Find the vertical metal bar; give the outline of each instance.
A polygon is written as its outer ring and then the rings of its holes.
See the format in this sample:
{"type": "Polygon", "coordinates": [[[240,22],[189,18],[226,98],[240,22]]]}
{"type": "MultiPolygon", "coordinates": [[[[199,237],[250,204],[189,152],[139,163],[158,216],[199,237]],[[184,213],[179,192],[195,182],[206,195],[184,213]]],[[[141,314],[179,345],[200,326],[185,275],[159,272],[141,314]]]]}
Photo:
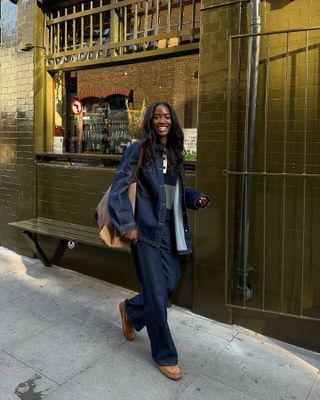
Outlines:
{"type": "Polygon", "coordinates": [[[128,17],[127,10],[127,6],[124,6],[124,25],[123,29],[124,31],[124,35],[123,40],[126,41],[127,39],[127,35],[128,31],[127,22],[128,17]]]}
{"type": "MultiPolygon", "coordinates": [[[[50,31],[51,26],[46,26],[46,44],[45,46],[47,50],[47,54],[51,54],[52,53],[51,48],[50,31]]],[[[49,19],[49,15],[47,15],[46,18],[46,23],[48,22],[50,18],[49,19]]]]}
{"type": "MultiPolygon", "coordinates": [[[[50,53],[53,54],[54,52],[54,37],[53,30],[53,26],[51,23],[50,28],[50,34],[49,32],[50,38],[50,53]]],[[[51,12],[50,17],[51,21],[53,19],[53,15],[51,12]]]]}
{"type": "Polygon", "coordinates": [[[268,112],[269,90],[269,75],[270,53],[270,34],[267,37],[267,51],[265,69],[266,76],[265,79],[265,92],[264,105],[265,103],[264,112],[264,166],[263,187],[263,254],[262,277],[262,310],[265,310],[265,299],[266,295],[265,291],[266,283],[266,216],[267,200],[266,196],[267,192],[267,155],[268,133],[268,112]]]}
{"type": "Polygon", "coordinates": [[[167,11],[167,32],[170,32],[171,26],[171,0],[168,0],[167,11]]]}
{"type": "Polygon", "coordinates": [[[248,176],[245,172],[248,172],[248,162],[249,154],[248,156],[249,137],[248,133],[249,129],[249,109],[250,87],[251,65],[252,42],[253,38],[250,35],[248,44],[249,50],[247,72],[246,108],[245,127],[243,157],[243,170],[245,173],[242,178],[242,195],[241,202],[242,208],[240,226],[240,238],[239,242],[240,252],[239,260],[240,266],[239,282],[238,285],[241,294],[242,292],[243,307],[246,307],[247,272],[248,232],[246,224],[248,214],[248,176]]]}
{"type": "Polygon", "coordinates": [[[254,151],[254,145],[256,122],[257,86],[258,86],[259,68],[260,44],[260,35],[254,35],[260,33],[261,28],[260,19],[260,0],[250,0],[251,8],[251,32],[254,36],[250,36],[248,52],[248,66],[247,89],[246,107],[247,111],[246,116],[245,149],[244,154],[245,160],[244,164],[245,168],[245,172],[249,172],[249,174],[245,174],[242,185],[242,195],[240,227],[239,244],[238,284],[239,292],[243,294],[244,298],[244,305],[246,299],[250,299],[253,294],[253,290],[247,283],[247,277],[250,269],[248,263],[248,246],[250,226],[250,213],[252,198],[252,177],[251,173],[253,169],[254,151]]]}
{"type": "Polygon", "coordinates": [[[191,41],[195,40],[194,39],[195,20],[196,8],[196,4],[195,0],[192,0],[192,11],[191,28],[191,41]]]}
{"type": "MultiPolygon", "coordinates": [[[[171,0],[168,0],[167,11],[167,26],[166,31],[169,32],[170,32],[171,28],[171,0]]],[[[166,41],[166,47],[169,47],[170,43],[170,39],[168,38],[166,41]]]]}
{"type": "Polygon", "coordinates": [[[284,307],[284,284],[285,250],[285,233],[286,211],[286,170],[287,148],[288,120],[288,89],[289,85],[288,78],[288,69],[289,47],[289,34],[287,31],[286,36],[286,47],[285,70],[285,76],[284,99],[284,134],[283,157],[283,167],[282,190],[282,243],[281,247],[282,251],[281,256],[281,289],[280,310],[282,314],[284,307]]]}
{"type": "MultiPolygon", "coordinates": [[[[248,226],[245,222],[244,231],[244,239],[243,250],[245,257],[244,256],[245,262],[245,269],[243,275],[243,306],[246,307],[247,295],[246,297],[247,284],[247,280],[248,258],[248,253],[249,231],[248,226]]],[[[249,219],[248,194],[248,188],[249,184],[248,179],[249,175],[246,174],[244,177],[244,211],[243,215],[244,217],[244,221],[248,221],[249,219]]],[[[248,170],[246,166],[246,168],[246,173],[248,170]]]]}
{"type": "MultiPolygon", "coordinates": [[[[134,5],[134,27],[133,38],[135,39],[137,38],[138,26],[138,5],[136,2],[134,5]]],[[[134,50],[138,49],[137,48],[135,44],[134,46],[134,50]]]]}
{"type": "Polygon", "coordinates": [[[158,34],[159,28],[159,0],[156,0],[156,19],[155,30],[155,34],[158,34]]]}
{"type": "MultiPolygon", "coordinates": [[[[84,46],[84,17],[81,17],[81,40],[80,45],[82,49],[84,46]]],[[[82,3],[81,6],[81,11],[84,11],[84,3],[82,3]]]]}
{"type": "MultiPolygon", "coordinates": [[[[99,42],[100,46],[102,45],[103,41],[103,14],[101,11],[99,14],[99,42]]],[[[103,0],[100,0],[100,7],[104,6],[103,5],[103,0]]]]}
{"type": "MultiPolygon", "coordinates": [[[[306,48],[305,63],[305,82],[304,105],[304,150],[303,173],[306,174],[307,172],[306,168],[307,162],[307,140],[308,118],[308,97],[309,75],[309,32],[308,29],[305,33],[306,48]]],[[[303,175],[303,198],[302,231],[302,243],[301,266],[301,298],[300,315],[303,316],[303,312],[304,282],[304,274],[305,252],[305,241],[306,219],[306,175],[303,175]]]]}
{"type": "MultiPolygon", "coordinates": [[[[229,185],[230,175],[226,173],[226,182],[225,201],[226,205],[225,210],[225,304],[229,304],[228,297],[229,270],[229,189],[230,191],[229,185]]],[[[227,120],[228,124],[227,128],[226,149],[226,165],[229,170],[230,158],[230,147],[231,125],[231,83],[232,71],[231,73],[232,59],[232,39],[229,35],[229,46],[228,69],[227,96],[227,120]]]]}
{"type": "MultiPolygon", "coordinates": [[[[77,49],[76,48],[76,18],[74,18],[72,19],[73,35],[73,50],[77,49]]],[[[73,14],[75,14],[76,10],[76,6],[73,6],[73,14]]]]}
{"type": "MultiPolygon", "coordinates": [[[[50,28],[46,26],[45,33],[45,38],[46,44],[45,42],[46,54],[49,55],[51,53],[50,48],[50,28]]],[[[45,16],[46,20],[46,24],[49,18],[49,16],[47,15],[45,16]]]]}
{"type": "MultiPolygon", "coordinates": [[[[59,54],[60,50],[60,24],[58,21],[57,26],[57,51],[59,54]]],[[[60,10],[58,10],[57,15],[58,19],[60,16],[60,10]]]]}
{"type": "MultiPolygon", "coordinates": [[[[121,42],[120,43],[124,40],[123,37],[124,32],[123,31],[123,7],[118,7],[117,10],[117,24],[115,25],[117,29],[118,33],[118,35],[117,42],[121,42]]],[[[122,44],[119,44],[118,47],[118,55],[122,55],[123,53],[124,48],[122,44]]]]}
{"type": "MultiPolygon", "coordinates": [[[[90,14],[90,20],[89,18],[90,28],[90,33],[89,46],[92,47],[93,45],[93,14],[90,14]]],[[[90,10],[94,9],[93,8],[93,1],[90,1],[90,10]]]]}
{"type": "MultiPolygon", "coordinates": [[[[65,35],[64,36],[64,51],[67,51],[68,49],[68,23],[69,22],[65,21],[64,26],[65,35]]],[[[65,15],[66,17],[68,13],[67,12],[67,8],[65,8],[65,15]]]]}
{"type": "Polygon", "coordinates": [[[179,36],[181,36],[182,29],[183,27],[183,0],[179,0],[179,19],[178,26],[179,32],[179,36]]]}
{"type": "MultiPolygon", "coordinates": [[[[145,3],[145,7],[144,24],[144,37],[146,38],[148,35],[148,0],[146,0],[145,3]]],[[[144,50],[146,49],[147,45],[147,43],[144,43],[144,47],[143,45],[144,50]]]]}
{"type": "Polygon", "coordinates": [[[134,27],[133,38],[135,39],[137,38],[138,26],[138,5],[136,2],[134,5],[134,27]]]}
{"type": "MultiPolygon", "coordinates": [[[[250,63],[251,55],[249,54],[247,61],[247,86],[245,104],[246,104],[245,127],[244,133],[243,148],[243,172],[241,186],[241,212],[239,234],[239,249],[237,279],[237,289],[243,298],[243,306],[247,305],[246,304],[247,272],[246,274],[247,266],[247,260],[246,253],[247,249],[246,236],[246,224],[247,196],[247,175],[244,173],[248,171],[248,141],[249,119],[248,105],[249,101],[250,87],[250,63]]],[[[251,35],[248,39],[248,44],[249,52],[252,47],[252,39],[251,35]]]]}

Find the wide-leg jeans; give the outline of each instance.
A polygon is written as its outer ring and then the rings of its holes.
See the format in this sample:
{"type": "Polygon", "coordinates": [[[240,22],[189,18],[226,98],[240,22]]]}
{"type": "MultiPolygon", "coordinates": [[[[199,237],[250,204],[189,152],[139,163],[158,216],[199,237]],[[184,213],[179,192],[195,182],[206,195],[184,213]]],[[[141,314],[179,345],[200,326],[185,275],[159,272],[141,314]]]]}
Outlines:
{"type": "Polygon", "coordinates": [[[158,365],[176,365],[178,362],[178,356],[167,321],[167,308],[168,300],[175,290],[180,278],[180,260],[176,250],[173,221],[165,223],[162,239],[159,247],[155,247],[139,241],[131,247],[136,269],[137,276],[142,287],[142,291],[134,297],[126,301],[126,312],[135,329],[139,331],[146,326],[151,346],[152,357],[158,365]]]}

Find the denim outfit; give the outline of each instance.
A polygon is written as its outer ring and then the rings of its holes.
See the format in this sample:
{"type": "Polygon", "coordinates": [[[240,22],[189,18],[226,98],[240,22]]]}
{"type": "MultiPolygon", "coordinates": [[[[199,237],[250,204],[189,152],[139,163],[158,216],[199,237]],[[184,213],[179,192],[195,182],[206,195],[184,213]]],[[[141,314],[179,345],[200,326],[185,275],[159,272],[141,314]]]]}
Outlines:
{"type": "Polygon", "coordinates": [[[175,246],[173,225],[168,221],[164,227],[162,238],[159,247],[151,246],[143,242],[138,241],[135,245],[131,245],[133,257],[135,262],[137,275],[143,289],[141,293],[126,302],[126,311],[135,329],[139,331],[146,326],[151,345],[152,356],[156,363],[160,365],[176,365],[178,361],[177,352],[173,342],[167,320],[167,306],[168,300],[175,290],[178,284],[180,277],[180,261],[175,246]]]}
{"type": "Polygon", "coordinates": [[[126,312],[135,329],[139,331],[146,326],[150,341],[153,360],[160,365],[176,365],[178,361],[177,352],[173,342],[167,320],[167,301],[176,289],[180,276],[180,267],[179,254],[191,253],[191,246],[186,212],[186,208],[198,209],[195,201],[205,194],[193,189],[186,189],[183,165],[179,167],[172,220],[166,222],[166,197],[163,178],[163,158],[160,150],[156,153],[154,162],[150,165],[142,165],[139,171],[137,189],[135,214],[134,216],[127,192],[128,186],[130,185],[141,150],[141,145],[138,141],[129,146],[120,163],[111,190],[109,200],[109,210],[112,221],[122,235],[134,229],[138,230],[138,242],[131,245],[137,276],[142,287],[142,292],[126,302],[126,312]]]}

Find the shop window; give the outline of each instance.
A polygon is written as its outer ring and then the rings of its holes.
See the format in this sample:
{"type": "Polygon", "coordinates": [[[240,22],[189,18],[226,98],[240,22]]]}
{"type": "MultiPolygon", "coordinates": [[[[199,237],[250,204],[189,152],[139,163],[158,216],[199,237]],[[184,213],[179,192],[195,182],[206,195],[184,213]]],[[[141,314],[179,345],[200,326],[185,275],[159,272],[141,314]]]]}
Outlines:
{"type": "Polygon", "coordinates": [[[126,108],[126,101],[127,97],[123,95],[114,95],[104,98],[88,97],[80,101],[76,97],[71,103],[71,111],[69,116],[70,134],[67,140],[67,151],[74,152],[92,153],[119,154],[123,153],[126,148],[130,143],[128,131],[128,116],[126,108]]]}
{"type": "Polygon", "coordinates": [[[139,131],[146,107],[152,102],[161,100],[169,102],[175,109],[185,134],[185,144],[188,159],[195,159],[196,155],[197,135],[198,71],[198,54],[193,54],[178,57],[159,59],[141,63],[135,63],[90,69],[84,69],[72,72],[61,72],[54,74],[56,109],[54,114],[56,127],[54,135],[63,137],[63,150],[67,152],[98,154],[122,154],[133,140],[140,137],[139,131]]]}

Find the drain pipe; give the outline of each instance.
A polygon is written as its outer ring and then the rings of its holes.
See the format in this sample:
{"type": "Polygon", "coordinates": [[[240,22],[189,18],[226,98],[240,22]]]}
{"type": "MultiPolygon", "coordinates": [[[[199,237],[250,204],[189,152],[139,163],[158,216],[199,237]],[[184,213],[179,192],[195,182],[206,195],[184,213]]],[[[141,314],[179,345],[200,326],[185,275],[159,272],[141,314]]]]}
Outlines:
{"type": "MultiPolygon", "coordinates": [[[[247,97],[247,110],[246,133],[244,155],[244,171],[251,173],[253,169],[254,147],[254,140],[256,120],[256,107],[257,97],[258,75],[260,48],[260,35],[249,37],[248,60],[248,74],[247,97]]],[[[241,214],[240,225],[238,271],[238,279],[237,286],[238,294],[245,300],[249,300],[253,295],[253,289],[247,282],[247,276],[250,271],[248,264],[248,248],[249,234],[251,201],[252,197],[252,175],[248,174],[243,177],[242,184],[241,214]]],[[[251,16],[250,30],[251,34],[259,34],[261,30],[260,8],[261,0],[250,0],[251,16]]]]}

